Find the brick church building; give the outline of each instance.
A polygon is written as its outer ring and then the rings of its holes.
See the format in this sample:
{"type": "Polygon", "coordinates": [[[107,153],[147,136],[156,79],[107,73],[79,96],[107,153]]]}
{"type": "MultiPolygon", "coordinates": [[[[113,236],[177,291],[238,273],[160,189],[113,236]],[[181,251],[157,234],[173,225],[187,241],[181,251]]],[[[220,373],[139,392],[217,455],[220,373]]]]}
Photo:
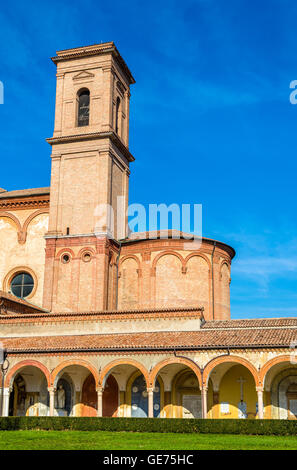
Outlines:
{"type": "Polygon", "coordinates": [[[60,51],[52,59],[57,69],[55,124],[53,136],[47,140],[51,147],[51,187],[12,191],[0,190],[0,341],[8,353],[4,366],[4,386],[1,390],[3,416],[95,416],[136,417],[268,418],[295,419],[297,415],[297,369],[295,355],[297,318],[230,320],[230,272],[234,249],[222,242],[203,238],[198,248],[195,240],[185,240],[185,235],[172,232],[165,238],[144,233],[135,235],[126,233],[129,173],[134,159],[129,150],[129,110],[130,86],[135,82],[132,74],[113,42],[60,51]],[[110,207],[113,213],[113,230],[111,234],[110,213],[110,207]]]}

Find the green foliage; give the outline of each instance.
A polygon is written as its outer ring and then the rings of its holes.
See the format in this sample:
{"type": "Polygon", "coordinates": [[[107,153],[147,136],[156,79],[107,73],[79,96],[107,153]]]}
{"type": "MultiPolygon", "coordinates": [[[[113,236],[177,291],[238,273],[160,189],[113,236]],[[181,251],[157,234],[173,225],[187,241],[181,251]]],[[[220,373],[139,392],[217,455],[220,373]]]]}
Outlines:
{"type": "Polygon", "coordinates": [[[166,418],[162,419],[150,418],[97,418],[88,417],[84,418],[74,417],[2,417],[0,420],[0,430],[54,430],[99,431],[117,431],[140,432],[183,433],[232,434],[261,435],[297,435],[297,421],[285,420],[245,420],[227,419],[223,420],[207,419],[172,419],[166,418]]]}

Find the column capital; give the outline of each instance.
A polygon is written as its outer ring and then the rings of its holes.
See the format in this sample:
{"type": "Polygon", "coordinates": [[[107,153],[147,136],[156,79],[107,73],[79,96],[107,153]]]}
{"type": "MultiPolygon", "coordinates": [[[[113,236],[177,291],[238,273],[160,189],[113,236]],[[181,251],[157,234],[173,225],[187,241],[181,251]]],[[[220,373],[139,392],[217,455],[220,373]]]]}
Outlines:
{"type": "Polygon", "coordinates": [[[256,386],[256,391],[259,392],[263,392],[264,391],[264,387],[262,386],[258,386],[257,388],[256,386]]]}
{"type": "Polygon", "coordinates": [[[104,389],[104,387],[96,387],[97,394],[98,393],[103,393],[104,389]]]}
{"type": "Polygon", "coordinates": [[[48,392],[51,393],[55,393],[56,391],[56,387],[52,386],[50,387],[48,387],[48,392]]]}

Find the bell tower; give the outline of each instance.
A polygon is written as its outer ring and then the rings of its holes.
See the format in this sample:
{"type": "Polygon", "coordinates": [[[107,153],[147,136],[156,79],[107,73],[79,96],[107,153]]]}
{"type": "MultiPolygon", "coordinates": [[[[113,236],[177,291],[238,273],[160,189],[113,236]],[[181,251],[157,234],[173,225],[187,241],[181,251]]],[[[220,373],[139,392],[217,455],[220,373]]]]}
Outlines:
{"type": "Polygon", "coordinates": [[[44,293],[44,307],[53,311],[77,311],[100,310],[114,307],[114,294],[115,288],[114,267],[119,245],[118,240],[127,237],[126,211],[128,204],[128,191],[129,165],[134,159],[129,150],[129,111],[130,85],[136,82],[113,42],[98,45],[58,51],[56,56],[51,59],[57,65],[57,75],[55,121],[53,137],[46,140],[52,147],[52,160],[49,227],[46,237],[46,259],[44,293]]]}

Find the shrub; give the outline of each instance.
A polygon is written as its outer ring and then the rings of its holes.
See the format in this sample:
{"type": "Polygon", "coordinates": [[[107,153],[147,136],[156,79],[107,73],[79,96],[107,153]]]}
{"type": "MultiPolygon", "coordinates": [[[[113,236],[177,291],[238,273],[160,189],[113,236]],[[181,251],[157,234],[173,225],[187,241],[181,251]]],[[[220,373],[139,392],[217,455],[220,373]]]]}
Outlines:
{"type": "Polygon", "coordinates": [[[285,420],[246,420],[228,419],[224,420],[216,419],[177,419],[163,418],[159,419],[153,418],[120,418],[70,417],[0,417],[0,430],[60,430],[95,431],[112,431],[182,433],[205,433],[228,434],[269,435],[296,435],[297,429],[297,421],[285,420]]]}

